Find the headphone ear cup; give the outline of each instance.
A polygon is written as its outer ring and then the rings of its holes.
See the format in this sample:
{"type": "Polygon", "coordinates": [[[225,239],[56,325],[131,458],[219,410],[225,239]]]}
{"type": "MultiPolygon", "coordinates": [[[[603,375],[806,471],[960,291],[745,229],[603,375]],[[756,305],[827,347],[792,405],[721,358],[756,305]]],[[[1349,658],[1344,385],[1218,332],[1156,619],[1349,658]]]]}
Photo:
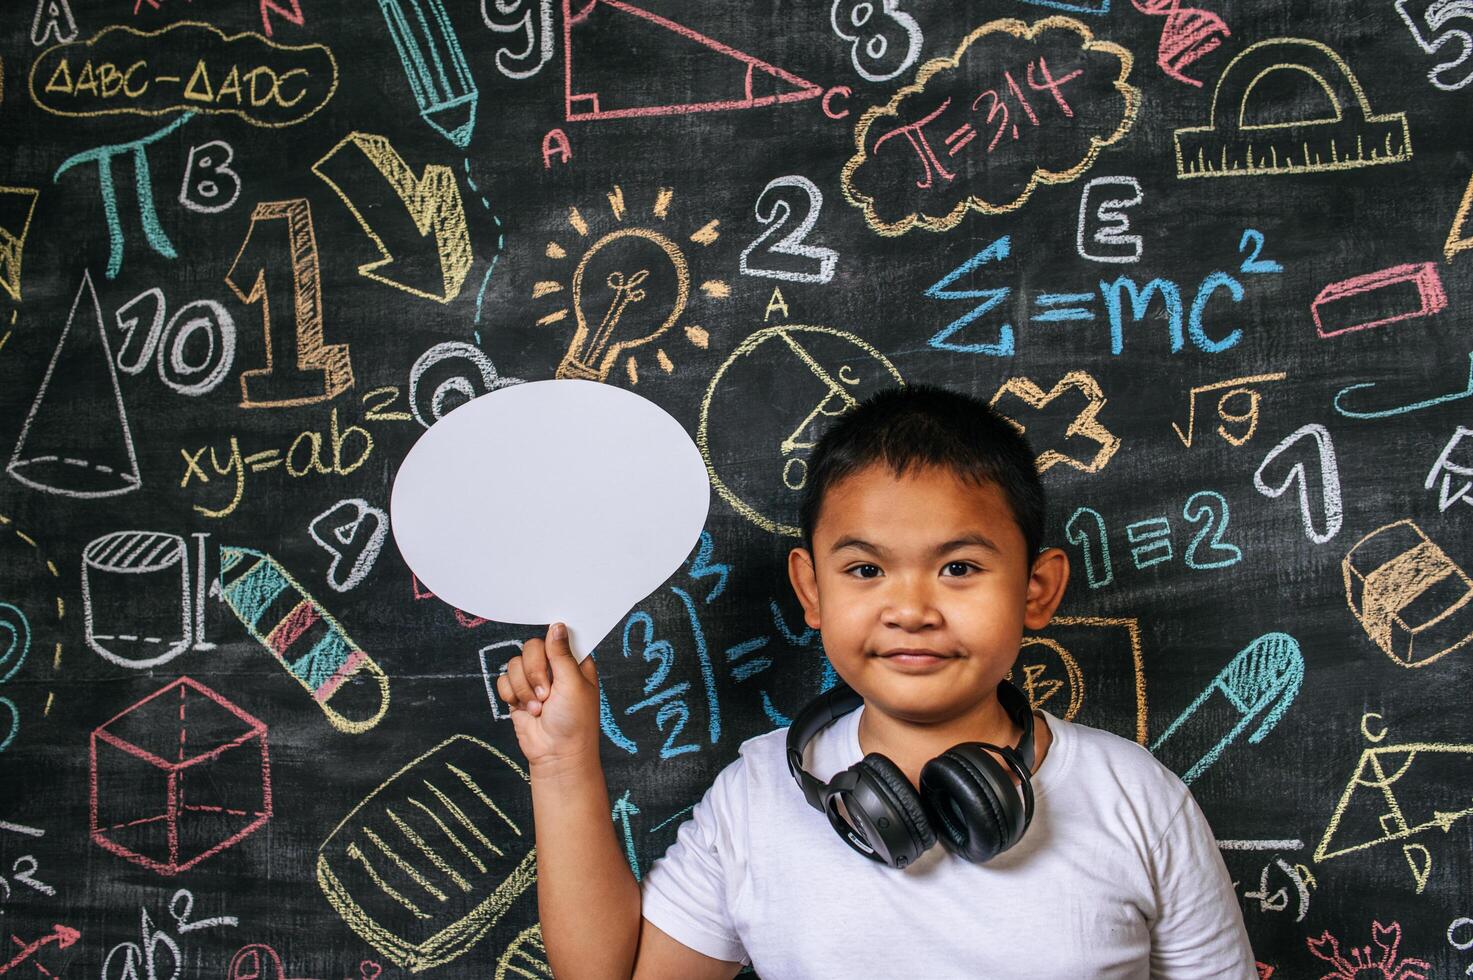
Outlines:
{"type": "MultiPolygon", "coordinates": [[[[920,798],[904,773],[887,757],[878,753],[870,753],[854,767],[869,783],[879,796],[887,801],[894,812],[902,819],[904,831],[912,843],[913,853],[904,855],[904,867],[936,843],[936,835],[920,798]]],[[[880,815],[870,815],[877,826],[880,815]]]]}
{"type": "Polygon", "coordinates": [[[1025,823],[1022,803],[1007,771],[978,745],[963,743],[927,763],[922,772],[920,783],[922,800],[936,814],[942,844],[973,863],[983,863],[1010,847],[1021,837],[1025,823]]]}

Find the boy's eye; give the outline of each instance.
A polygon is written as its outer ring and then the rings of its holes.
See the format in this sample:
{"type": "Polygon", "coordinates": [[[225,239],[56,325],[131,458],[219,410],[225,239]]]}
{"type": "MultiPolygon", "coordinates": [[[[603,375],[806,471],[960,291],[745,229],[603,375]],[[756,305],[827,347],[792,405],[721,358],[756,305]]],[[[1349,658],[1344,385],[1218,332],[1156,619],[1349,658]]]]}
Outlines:
{"type": "Polygon", "coordinates": [[[975,566],[969,562],[961,561],[952,561],[945,565],[943,570],[946,575],[955,576],[964,576],[976,570],[975,566]]]}
{"type": "Polygon", "coordinates": [[[849,569],[849,573],[856,576],[867,579],[877,577],[881,572],[878,566],[873,564],[860,564],[849,569]]]}

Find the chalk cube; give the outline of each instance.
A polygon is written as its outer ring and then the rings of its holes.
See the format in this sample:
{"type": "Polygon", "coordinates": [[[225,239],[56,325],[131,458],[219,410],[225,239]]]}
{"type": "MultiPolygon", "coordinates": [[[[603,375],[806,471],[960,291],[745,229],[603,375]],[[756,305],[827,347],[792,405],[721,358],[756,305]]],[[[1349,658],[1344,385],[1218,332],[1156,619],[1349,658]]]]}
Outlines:
{"type": "Polygon", "coordinates": [[[273,813],[266,725],[211,689],[185,676],[129,707],[93,731],[91,738],[90,793],[90,833],[95,844],[162,875],[177,875],[238,842],[263,825],[273,813]]]}
{"type": "Polygon", "coordinates": [[[1473,643],[1473,579],[1411,520],[1405,519],[1377,529],[1355,543],[1341,563],[1348,604],[1370,638],[1400,666],[1416,668],[1473,643]]]}

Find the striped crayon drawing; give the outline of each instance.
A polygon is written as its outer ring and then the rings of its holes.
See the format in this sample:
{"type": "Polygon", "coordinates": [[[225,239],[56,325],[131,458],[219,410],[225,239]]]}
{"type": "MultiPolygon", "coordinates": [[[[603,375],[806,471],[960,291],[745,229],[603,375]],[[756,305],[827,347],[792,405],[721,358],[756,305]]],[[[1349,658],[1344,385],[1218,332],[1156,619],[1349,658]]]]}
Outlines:
{"type": "Polygon", "coordinates": [[[479,93],[466,61],[457,35],[441,0],[378,0],[423,120],[462,150],[468,145],[474,132],[479,93]]]}
{"type": "Polygon", "coordinates": [[[222,545],[220,578],[221,596],[253,638],[266,647],[307,690],[336,729],[350,735],[370,730],[381,720],[389,706],[388,676],[346,633],[340,624],[318,603],[269,554],[243,547],[222,545]],[[378,685],[378,709],[368,717],[349,718],[329,704],[349,680],[365,670],[378,685]]]}

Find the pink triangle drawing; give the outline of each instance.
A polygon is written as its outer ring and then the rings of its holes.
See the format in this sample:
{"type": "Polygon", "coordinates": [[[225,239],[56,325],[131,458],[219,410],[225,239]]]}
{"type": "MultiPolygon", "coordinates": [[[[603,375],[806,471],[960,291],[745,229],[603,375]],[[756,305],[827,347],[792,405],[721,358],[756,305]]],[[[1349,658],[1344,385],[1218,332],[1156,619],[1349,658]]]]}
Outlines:
{"type": "Polygon", "coordinates": [[[55,351],[40,385],[7,468],[11,476],[33,489],[75,498],[101,498],[130,492],[141,485],[136,457],[100,308],[89,273],[85,273],[55,351]]]}
{"type": "Polygon", "coordinates": [[[563,0],[563,27],[565,58],[565,104],[567,121],[654,116],[752,108],[811,99],[823,94],[822,87],[670,20],[619,0],[580,0],[582,8],[574,13],[572,0],[563,0]],[[578,79],[579,52],[609,54],[609,31],[677,51],[681,70],[660,70],[660,65],[648,66],[654,70],[612,76],[605,85],[578,79]]]}

